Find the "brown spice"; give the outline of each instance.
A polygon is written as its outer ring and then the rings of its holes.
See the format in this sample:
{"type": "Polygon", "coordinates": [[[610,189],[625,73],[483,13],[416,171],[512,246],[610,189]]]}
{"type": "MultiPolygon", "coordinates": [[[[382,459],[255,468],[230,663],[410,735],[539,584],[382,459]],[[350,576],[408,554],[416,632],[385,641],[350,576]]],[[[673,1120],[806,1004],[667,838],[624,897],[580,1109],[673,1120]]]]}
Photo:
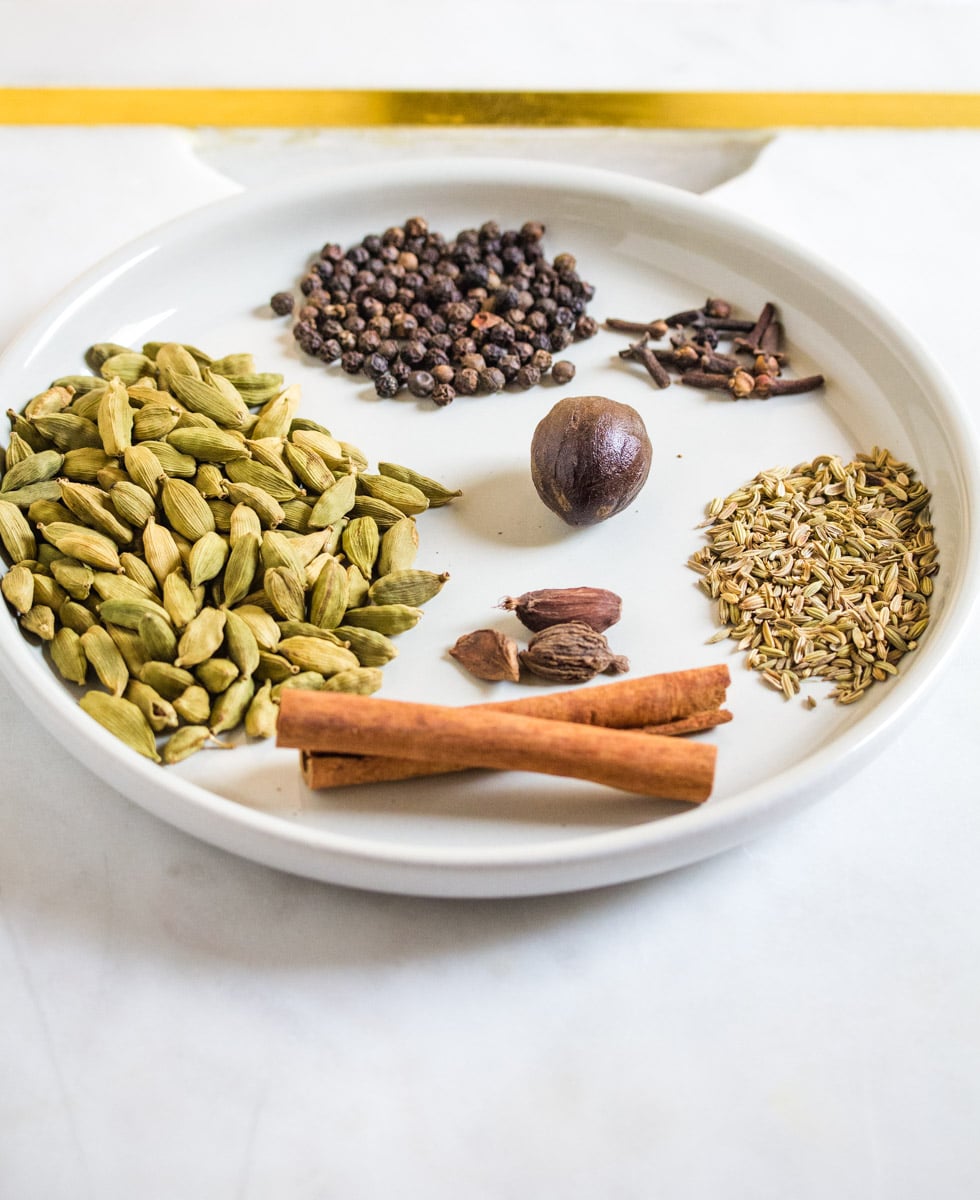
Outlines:
{"type": "Polygon", "coordinates": [[[520,668],[517,643],[513,639],[497,630],[481,629],[460,637],[449,652],[464,668],[479,679],[492,682],[508,680],[516,683],[520,676],[520,668]]]}
{"type": "Polygon", "coordinates": [[[613,654],[605,637],[582,622],[569,622],[544,628],[532,637],[527,648],[519,654],[520,663],[534,674],[546,679],[561,682],[583,682],[602,672],[616,673],[629,671],[629,661],[624,657],[613,654]]]}

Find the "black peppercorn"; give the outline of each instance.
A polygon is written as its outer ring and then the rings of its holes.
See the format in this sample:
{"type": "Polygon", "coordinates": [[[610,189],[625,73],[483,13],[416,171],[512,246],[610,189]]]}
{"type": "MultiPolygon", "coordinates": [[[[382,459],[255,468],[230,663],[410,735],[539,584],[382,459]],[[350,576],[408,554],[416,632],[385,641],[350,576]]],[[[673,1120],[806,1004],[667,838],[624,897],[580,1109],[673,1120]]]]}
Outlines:
{"type": "Polygon", "coordinates": [[[577,340],[589,338],[595,335],[598,330],[598,323],[593,317],[586,315],[581,315],[576,322],[574,330],[574,335],[577,340]]]}
{"type": "Polygon", "coordinates": [[[500,391],[504,388],[506,381],[502,372],[498,369],[494,367],[488,367],[479,373],[480,384],[485,391],[493,393],[500,391]]]}
{"type": "Polygon", "coordinates": [[[548,351],[539,349],[534,352],[530,361],[530,364],[535,367],[543,374],[547,373],[551,369],[553,360],[552,354],[548,351]]]}
{"type": "Polygon", "coordinates": [[[435,386],[431,394],[432,401],[438,406],[443,407],[451,403],[456,398],[456,393],[453,387],[447,383],[442,383],[435,386]]]}
{"type": "Polygon", "coordinates": [[[395,375],[389,372],[384,372],[376,377],[374,381],[376,393],[379,397],[386,398],[391,398],[396,395],[399,390],[401,385],[395,375]]]}
{"type": "Polygon", "coordinates": [[[283,316],[290,314],[294,308],[294,298],[290,293],[284,292],[278,292],[272,296],[270,303],[272,310],[276,315],[283,316]]]}
{"type": "Polygon", "coordinates": [[[438,385],[444,383],[451,384],[455,376],[455,370],[448,362],[439,364],[431,368],[431,374],[438,385]]]}
{"type": "Polygon", "coordinates": [[[346,373],[354,375],[360,373],[364,362],[364,355],[355,350],[346,350],[341,357],[341,367],[346,373]]]}
{"type": "Polygon", "coordinates": [[[569,382],[574,378],[576,369],[574,364],[568,360],[561,360],[553,364],[551,375],[553,379],[557,384],[562,385],[569,382]]]}
{"type": "Polygon", "coordinates": [[[514,380],[521,389],[528,389],[535,386],[540,382],[541,376],[540,370],[536,367],[527,363],[518,370],[514,380]]]}
{"type": "Polygon", "coordinates": [[[458,395],[475,395],[480,386],[480,380],[477,370],[470,368],[460,368],[454,373],[453,386],[458,395]]]}
{"type": "Polygon", "coordinates": [[[325,363],[331,363],[336,361],[341,357],[342,351],[339,342],[335,339],[325,339],[317,352],[317,357],[325,363]]]}
{"type": "Polygon", "coordinates": [[[427,397],[431,395],[436,385],[433,377],[429,372],[418,370],[410,373],[407,379],[407,386],[412,395],[421,398],[427,397]]]}
{"type": "Polygon", "coordinates": [[[388,372],[389,366],[389,360],[382,355],[377,353],[372,353],[366,357],[363,366],[363,372],[371,378],[375,379],[388,372]]]}

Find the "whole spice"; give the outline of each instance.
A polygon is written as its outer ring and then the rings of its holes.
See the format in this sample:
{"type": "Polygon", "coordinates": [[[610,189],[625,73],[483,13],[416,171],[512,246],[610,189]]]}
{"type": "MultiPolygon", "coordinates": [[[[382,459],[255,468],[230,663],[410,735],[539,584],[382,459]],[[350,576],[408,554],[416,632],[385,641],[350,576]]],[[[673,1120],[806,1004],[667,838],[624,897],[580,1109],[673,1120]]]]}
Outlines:
{"type": "MultiPolygon", "coordinates": [[[[334,242],[324,246],[299,283],[304,302],[296,313],[293,334],[302,352],[328,363],[338,361],[345,373],[369,376],[378,395],[390,398],[406,387],[413,394],[445,408],[458,396],[497,392],[513,381],[525,389],[538,381],[522,370],[537,353],[549,354],[547,366],[533,362],[541,376],[551,370],[550,355],[595,334],[598,324],[585,313],[595,289],[580,277],[575,257],[565,252],[548,261],[543,248],[544,225],[530,220],[519,229],[503,229],[492,220],[449,237],[430,229],[424,218],[414,217],[381,233],[370,233],[345,249],[334,242]]],[[[282,316],[292,311],[292,295],[278,292],[272,299],[272,310],[282,316]]],[[[570,364],[560,366],[555,382],[568,382],[575,370],[570,364]]]]}
{"type": "Polygon", "coordinates": [[[647,480],[653,451],[641,416],[631,407],[600,396],[569,397],[557,403],[537,425],[531,443],[531,471],[533,483],[543,503],[569,525],[578,526],[595,524],[611,517],[631,503],[647,480]]]}
{"type": "Polygon", "coordinates": [[[584,623],[597,632],[602,632],[620,620],[622,609],[621,597],[606,589],[591,587],[578,587],[559,589],[541,589],[506,598],[501,603],[501,607],[514,612],[524,626],[535,632],[553,625],[574,622],[584,623]]]}
{"type": "MultiPolygon", "coordinates": [[[[97,374],[76,390],[70,376],[11,415],[14,452],[0,474],[0,541],[10,567],[0,587],[26,634],[48,643],[51,663],[62,678],[80,687],[93,686],[83,704],[142,754],[148,750],[131,704],[154,735],[175,727],[227,733],[240,727],[262,680],[358,691],[374,690],[380,683],[378,667],[397,653],[388,637],[413,626],[449,576],[411,569],[418,542],[415,517],[431,505],[448,503],[461,493],[411,469],[388,463],[374,476],[362,451],[297,413],[299,394],[277,374],[257,372],[247,353],[215,359],[192,347],[156,342],[135,353],[116,346],[91,347],[86,359],[97,374]],[[167,423],[138,419],[152,412],[167,413],[167,423]],[[347,639],[331,632],[346,621],[347,639]],[[384,626],[358,632],[356,624],[384,626]],[[105,696],[131,706],[104,704],[105,696]]],[[[162,755],[168,763],[216,740],[188,731],[162,755]]],[[[263,696],[252,727],[270,728],[271,687],[263,696]]]]}
{"type": "Polygon", "coordinates": [[[415,758],[475,767],[522,770],[582,779],[640,794],[699,803],[709,798],[713,785],[717,749],[712,744],[506,712],[450,707],[319,692],[312,696],[283,692],[277,745],[301,749],[315,749],[357,754],[368,744],[380,757],[415,758]]]}
{"type": "Polygon", "coordinates": [[[507,635],[492,629],[481,629],[460,637],[449,652],[469,673],[480,679],[493,682],[506,680],[516,683],[520,677],[520,663],[517,643],[507,635]]]}
{"type": "Polygon", "coordinates": [[[728,497],[713,499],[707,511],[708,544],[691,556],[689,564],[701,577],[700,585],[716,605],[722,628],[713,640],[729,637],[746,653],[746,664],[788,699],[799,693],[801,682],[814,676],[834,683],[833,697],[843,704],[855,703],[872,685],[897,675],[902,657],[916,648],[929,623],[928,605],[939,563],[928,509],[930,494],[912,468],[878,447],[846,464],[838,457],[826,454],[796,466],[763,472],[728,497]]]}
{"type": "Polygon", "coordinates": [[[616,673],[629,671],[629,661],[625,657],[612,654],[605,636],[579,621],[550,626],[534,634],[525,650],[521,651],[519,656],[521,664],[534,674],[546,679],[559,682],[583,682],[602,672],[616,673]]]}

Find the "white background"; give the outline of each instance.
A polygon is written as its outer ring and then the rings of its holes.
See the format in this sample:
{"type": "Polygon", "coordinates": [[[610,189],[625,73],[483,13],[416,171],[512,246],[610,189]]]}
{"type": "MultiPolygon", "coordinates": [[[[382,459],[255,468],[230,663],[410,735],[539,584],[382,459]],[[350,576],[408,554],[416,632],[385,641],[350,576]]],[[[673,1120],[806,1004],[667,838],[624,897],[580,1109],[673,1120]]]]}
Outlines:
{"type": "MultiPolygon", "coordinates": [[[[977,704],[980,644],[977,626],[908,737],[843,786],[743,848],[672,875],[600,892],[527,901],[457,903],[370,895],[297,880],[211,850],[148,817],[72,761],[0,681],[0,1195],[11,1200],[430,1198],[849,1200],[975,1197],[980,1163],[975,1124],[980,1092],[977,704]]],[[[593,162],[704,190],[842,266],[928,342],[977,417],[976,357],[970,351],[979,263],[980,134],[971,132],[775,131],[747,135],[448,131],[290,132],[0,128],[0,341],[5,341],[73,276],[132,235],[274,172],[442,149],[593,162]]],[[[975,4],[498,4],[493,7],[294,4],[288,5],[1,4],[0,84],[720,88],[979,90],[975,4]]]]}

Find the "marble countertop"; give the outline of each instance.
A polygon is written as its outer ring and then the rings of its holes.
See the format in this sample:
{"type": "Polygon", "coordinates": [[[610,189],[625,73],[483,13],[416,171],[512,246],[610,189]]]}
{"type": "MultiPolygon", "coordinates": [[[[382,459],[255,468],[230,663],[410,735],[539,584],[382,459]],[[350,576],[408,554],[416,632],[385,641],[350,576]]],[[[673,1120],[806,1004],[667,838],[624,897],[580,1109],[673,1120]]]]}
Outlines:
{"type": "MultiPolygon", "coordinates": [[[[975,1121],[980,1098],[980,915],[976,681],[980,674],[980,631],[975,624],[909,736],[804,811],[736,850],[669,875],[597,892],[526,900],[452,903],[347,891],[274,872],[208,847],[158,822],[76,764],[0,680],[0,1075],[0,1193],[15,1200],[341,1198],[678,1197],[684,1200],[973,1196],[980,1163],[975,1121]]],[[[971,355],[945,353],[962,342],[980,268],[980,133],[805,131],[732,135],[495,131],[266,133],[119,129],[0,129],[5,185],[0,197],[0,344],[75,275],[127,239],[170,217],[253,184],[261,170],[299,171],[327,152],[355,162],[423,149],[594,162],[712,194],[836,263],[934,347],[976,419],[980,411],[971,355]]]]}

